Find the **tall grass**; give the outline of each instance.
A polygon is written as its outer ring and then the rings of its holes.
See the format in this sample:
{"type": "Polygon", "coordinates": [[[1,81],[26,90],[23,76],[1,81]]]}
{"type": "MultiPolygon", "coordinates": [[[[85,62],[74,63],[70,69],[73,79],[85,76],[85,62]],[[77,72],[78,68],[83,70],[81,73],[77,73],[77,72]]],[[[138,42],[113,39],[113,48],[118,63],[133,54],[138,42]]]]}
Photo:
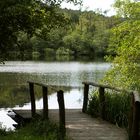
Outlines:
{"type": "MultiPolygon", "coordinates": [[[[128,120],[130,108],[130,95],[127,93],[122,93],[111,91],[112,92],[107,91],[105,94],[105,106],[106,104],[105,113],[105,120],[110,121],[112,123],[122,127],[128,127],[128,120]]],[[[92,93],[90,98],[89,101],[88,109],[88,113],[95,117],[98,117],[99,115],[100,110],[99,109],[99,95],[98,91],[96,91],[92,93]]]]}
{"type": "Polygon", "coordinates": [[[15,132],[11,131],[6,132],[6,130],[4,129],[0,129],[0,140],[57,140],[59,135],[59,133],[58,126],[56,124],[49,122],[51,121],[36,120],[35,122],[35,120],[30,123],[26,125],[26,126],[14,131],[15,132]]]}

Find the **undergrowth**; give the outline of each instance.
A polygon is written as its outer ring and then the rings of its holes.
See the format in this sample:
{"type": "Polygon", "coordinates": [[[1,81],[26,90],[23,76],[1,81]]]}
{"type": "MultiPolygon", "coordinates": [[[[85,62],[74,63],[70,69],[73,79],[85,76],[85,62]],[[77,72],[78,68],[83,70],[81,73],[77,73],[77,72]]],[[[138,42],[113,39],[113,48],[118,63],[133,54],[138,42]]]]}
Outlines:
{"type": "MultiPolygon", "coordinates": [[[[121,127],[123,127],[127,128],[128,126],[128,121],[130,106],[130,95],[127,93],[122,93],[111,91],[112,92],[107,91],[105,94],[105,106],[106,104],[105,111],[105,120],[106,120],[121,127]]],[[[92,93],[90,98],[89,101],[88,109],[88,113],[94,117],[99,117],[100,113],[99,104],[99,95],[98,91],[96,91],[92,93]]]]}
{"type": "MultiPolygon", "coordinates": [[[[0,131],[0,140],[56,140],[58,139],[59,131],[58,126],[55,124],[50,122],[50,121],[39,120],[35,120],[25,126],[20,128],[21,129],[18,129],[14,131],[6,131],[6,129],[2,129],[1,127],[0,131]]],[[[67,138],[64,140],[68,140],[67,138]]]]}

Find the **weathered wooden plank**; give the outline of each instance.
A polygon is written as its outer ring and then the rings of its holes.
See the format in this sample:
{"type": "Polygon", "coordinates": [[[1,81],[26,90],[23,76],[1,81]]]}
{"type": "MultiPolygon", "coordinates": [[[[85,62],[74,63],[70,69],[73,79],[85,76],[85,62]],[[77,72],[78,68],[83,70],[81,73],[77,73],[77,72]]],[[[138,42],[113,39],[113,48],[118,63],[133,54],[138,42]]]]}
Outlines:
{"type": "Polygon", "coordinates": [[[77,86],[63,85],[49,85],[51,84],[48,85],[43,83],[31,81],[27,81],[27,83],[35,84],[36,85],[41,86],[48,87],[56,91],[61,90],[63,88],[74,88],[72,89],[77,88],[83,88],[81,86],[77,86]],[[56,90],[56,88],[57,88],[57,89],[56,90]]]}
{"type": "MultiPolygon", "coordinates": [[[[32,118],[32,114],[31,110],[27,109],[29,110],[23,109],[25,110],[13,110],[13,112],[24,119],[31,119],[32,118]]],[[[37,114],[41,116],[43,116],[43,113],[42,112],[44,111],[40,110],[36,110],[36,114],[37,114]]]]}
{"type": "Polygon", "coordinates": [[[106,85],[99,84],[92,82],[82,82],[82,84],[84,84],[91,85],[96,87],[100,87],[113,90],[120,92],[124,92],[131,93],[133,92],[130,90],[121,89],[114,87],[106,85]]]}
{"type": "Polygon", "coordinates": [[[39,86],[48,87],[48,86],[49,85],[45,84],[39,82],[27,81],[29,84],[34,84],[39,86]]]}

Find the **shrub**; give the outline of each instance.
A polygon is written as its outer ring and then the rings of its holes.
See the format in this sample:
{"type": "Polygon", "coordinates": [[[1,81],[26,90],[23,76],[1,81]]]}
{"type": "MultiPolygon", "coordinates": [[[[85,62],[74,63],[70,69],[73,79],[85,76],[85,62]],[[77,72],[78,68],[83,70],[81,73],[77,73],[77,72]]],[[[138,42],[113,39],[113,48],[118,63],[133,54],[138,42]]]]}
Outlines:
{"type": "Polygon", "coordinates": [[[67,48],[61,47],[57,49],[56,54],[59,55],[71,55],[72,53],[72,51],[67,48]]]}
{"type": "MultiPolygon", "coordinates": [[[[6,131],[6,130],[1,128],[0,131],[0,140],[57,140],[59,135],[58,126],[55,124],[51,122],[46,120],[46,121],[39,119],[38,120],[34,120],[30,123],[23,127],[17,130],[13,131],[6,131]]],[[[68,140],[67,138],[64,140],[68,140]]]]}
{"type": "MultiPolygon", "coordinates": [[[[128,127],[128,119],[130,108],[130,95],[127,93],[112,92],[114,91],[110,92],[106,92],[105,95],[105,102],[106,106],[105,111],[106,112],[105,116],[105,120],[110,121],[112,123],[122,127],[128,127]]],[[[88,111],[88,113],[92,115],[94,117],[98,117],[99,115],[99,95],[97,91],[95,92],[91,95],[91,96],[89,100],[88,111]]]]}

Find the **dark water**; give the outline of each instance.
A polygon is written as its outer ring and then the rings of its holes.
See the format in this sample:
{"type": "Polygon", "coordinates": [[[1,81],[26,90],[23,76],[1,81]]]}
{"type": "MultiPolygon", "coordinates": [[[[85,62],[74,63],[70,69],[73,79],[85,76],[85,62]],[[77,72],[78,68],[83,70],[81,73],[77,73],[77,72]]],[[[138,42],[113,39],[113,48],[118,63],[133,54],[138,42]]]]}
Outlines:
{"type": "MultiPolygon", "coordinates": [[[[94,81],[98,82],[103,76],[108,69],[109,69],[110,65],[109,63],[99,62],[58,62],[28,61],[22,62],[24,61],[9,61],[11,62],[6,62],[6,64],[4,65],[0,65],[0,109],[1,107],[0,116],[2,124],[2,125],[6,125],[6,127],[11,127],[11,124],[14,123],[6,114],[6,111],[12,108],[30,109],[30,99],[28,90],[28,86],[27,82],[28,80],[35,81],[52,85],[58,85],[70,87],[68,88],[64,87],[65,95],[65,100],[66,108],[82,108],[83,88],[82,82],[85,81],[94,81]],[[74,87],[78,87],[79,88],[74,88],[74,87]]],[[[56,97],[56,93],[53,91],[48,91],[50,92],[49,101],[49,108],[58,108],[56,97]]],[[[40,88],[36,86],[36,104],[37,108],[42,108],[42,100],[40,92],[41,92],[40,88]]]]}

